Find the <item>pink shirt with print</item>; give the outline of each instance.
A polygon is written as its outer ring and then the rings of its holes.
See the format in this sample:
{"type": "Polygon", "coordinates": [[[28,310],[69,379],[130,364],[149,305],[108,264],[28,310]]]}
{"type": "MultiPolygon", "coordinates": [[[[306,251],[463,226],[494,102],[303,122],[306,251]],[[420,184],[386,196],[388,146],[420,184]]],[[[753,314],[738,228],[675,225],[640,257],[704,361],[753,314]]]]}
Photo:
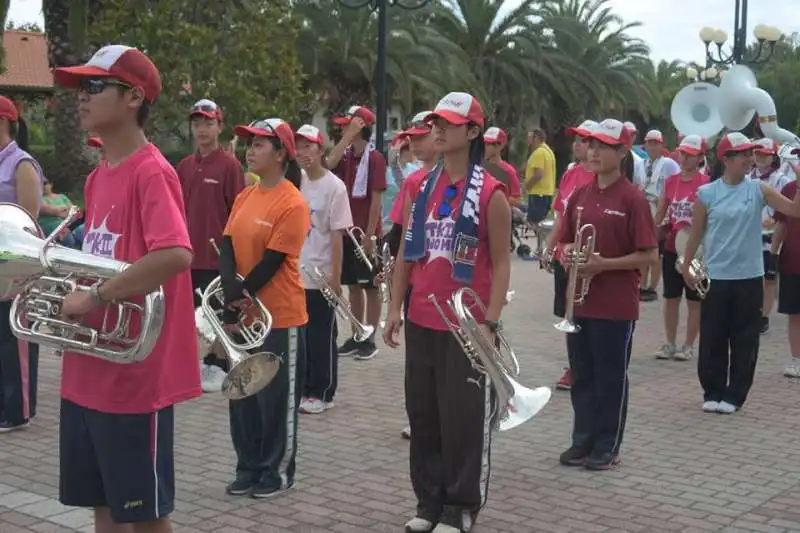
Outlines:
{"type": "Polygon", "coordinates": [[[391,209],[389,218],[395,224],[403,225],[405,199],[415,196],[415,190],[418,189],[421,182],[428,174],[431,170],[423,167],[410,174],[408,177],[403,180],[400,190],[394,200],[391,209]]]}
{"type": "Polygon", "coordinates": [[[700,186],[709,182],[709,177],[699,170],[695,175],[688,179],[679,174],[672,175],[665,180],[663,193],[667,204],[667,223],[669,228],[664,251],[676,253],[676,234],[682,229],[691,225],[693,206],[695,202],[697,190],[700,186]]]}
{"type": "MultiPolygon", "coordinates": [[[[579,164],[575,164],[563,174],[553,203],[553,208],[562,220],[570,198],[575,190],[594,181],[594,174],[585,169],[583,165],[579,164]]],[[[560,260],[561,258],[564,246],[559,242],[556,247],[555,259],[560,260]]]]}
{"type": "MultiPolygon", "coordinates": [[[[455,318],[445,302],[458,289],[464,285],[454,280],[452,276],[452,251],[456,240],[454,234],[455,222],[460,212],[459,208],[467,180],[463,179],[456,183],[457,193],[451,204],[454,208],[450,216],[442,219],[437,217],[439,206],[443,199],[445,189],[451,185],[448,175],[443,171],[434,190],[430,193],[426,207],[425,240],[425,257],[412,265],[411,279],[410,283],[413,287],[409,304],[408,320],[419,326],[446,332],[448,328],[428,298],[430,294],[434,295],[451,320],[455,322],[455,318]]],[[[488,206],[492,194],[499,190],[506,194],[505,186],[486,172],[478,203],[479,210],[478,247],[476,253],[471,286],[488,307],[491,287],[492,268],[487,220],[488,206]]],[[[415,200],[420,188],[419,186],[410,192],[410,201],[415,200]]],[[[477,311],[474,311],[478,320],[482,319],[477,311]]]]}
{"type": "MultiPolygon", "coordinates": [[[[67,352],[63,355],[61,398],[87,408],[106,413],[119,414],[140,414],[154,412],[169,406],[201,395],[190,270],[185,270],[164,283],[165,314],[160,336],[153,350],[145,360],[136,364],[117,364],[98,358],[67,352]]],[[[149,252],[167,248],[180,247],[191,250],[180,183],[175,171],[154,145],[148,143],[113,169],[105,161],[89,175],[85,188],[86,213],[83,252],[127,262],[134,263],[149,252]]],[[[103,309],[86,316],[85,324],[98,328],[103,318],[103,309]]],[[[138,335],[140,325],[138,321],[131,326],[131,335],[138,335]]],[[[141,303],[143,299],[139,297],[131,300],[141,303]]]]}

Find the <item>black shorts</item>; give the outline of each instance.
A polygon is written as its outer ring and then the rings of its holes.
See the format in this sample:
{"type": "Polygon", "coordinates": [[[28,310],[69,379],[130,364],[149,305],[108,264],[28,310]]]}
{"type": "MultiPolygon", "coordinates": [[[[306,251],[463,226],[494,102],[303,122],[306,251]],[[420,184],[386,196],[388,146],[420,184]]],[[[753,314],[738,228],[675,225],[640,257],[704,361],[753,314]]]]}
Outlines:
{"type": "Polygon", "coordinates": [[[554,315],[560,318],[564,318],[566,310],[566,295],[567,275],[565,269],[559,262],[554,260],[552,263],[553,268],[554,294],[553,311],[554,315]]]}
{"type": "MultiPolygon", "coordinates": [[[[341,284],[347,286],[359,286],[366,289],[377,288],[374,282],[378,269],[380,268],[379,261],[370,260],[373,264],[373,271],[370,271],[357,253],[353,241],[346,233],[343,237],[342,269],[341,278],[341,284]]],[[[376,246],[376,250],[380,250],[382,240],[378,239],[376,246]]]]}
{"type": "Polygon", "coordinates": [[[173,445],[174,429],[173,408],[169,407],[155,413],[126,415],[104,413],[85,408],[62,398],[60,417],[60,482],[59,499],[63,505],[92,508],[108,507],[115,523],[152,522],[174,511],[174,468],[173,445]]]}
{"type": "Polygon", "coordinates": [[[763,263],[765,272],[764,276],[765,280],[773,281],[777,278],[775,272],[769,272],[770,261],[771,259],[771,254],[769,250],[763,250],[763,263]]]}
{"type": "Polygon", "coordinates": [[[696,291],[688,287],[685,282],[682,275],[677,270],[675,264],[678,257],[677,253],[673,252],[665,251],[662,256],[663,299],[671,299],[680,298],[685,294],[687,301],[700,301],[701,299],[696,291]]]}
{"type": "Polygon", "coordinates": [[[545,219],[550,211],[552,200],[552,196],[528,195],[528,201],[527,220],[532,223],[538,223],[545,219]]]}
{"type": "Polygon", "coordinates": [[[800,315],[800,274],[784,274],[779,275],[778,312],[787,315],[800,315]]]}

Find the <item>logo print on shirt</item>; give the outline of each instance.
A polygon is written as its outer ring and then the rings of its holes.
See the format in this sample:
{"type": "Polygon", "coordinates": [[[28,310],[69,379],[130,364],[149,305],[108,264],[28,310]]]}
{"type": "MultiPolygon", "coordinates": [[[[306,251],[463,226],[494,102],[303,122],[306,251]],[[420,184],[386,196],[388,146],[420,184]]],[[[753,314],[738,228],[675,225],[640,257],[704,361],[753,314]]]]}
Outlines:
{"type": "Polygon", "coordinates": [[[436,204],[425,222],[425,247],[427,254],[427,261],[428,263],[438,258],[443,258],[452,263],[452,253],[454,242],[454,232],[455,222],[453,216],[441,219],[436,219],[433,214],[436,210],[438,206],[436,204]]]}
{"type": "Polygon", "coordinates": [[[115,258],[115,249],[117,242],[121,235],[113,232],[108,229],[107,222],[110,215],[107,215],[99,226],[94,226],[94,219],[91,226],[85,234],[82,250],[83,251],[92,255],[115,258]]]}
{"type": "Polygon", "coordinates": [[[686,198],[679,200],[673,198],[673,199],[670,205],[670,217],[674,224],[685,222],[691,222],[692,218],[693,203],[688,196],[686,198]]]}
{"type": "Polygon", "coordinates": [[[604,214],[617,216],[620,217],[626,217],[625,213],[616,210],[608,209],[604,209],[604,214]]]}

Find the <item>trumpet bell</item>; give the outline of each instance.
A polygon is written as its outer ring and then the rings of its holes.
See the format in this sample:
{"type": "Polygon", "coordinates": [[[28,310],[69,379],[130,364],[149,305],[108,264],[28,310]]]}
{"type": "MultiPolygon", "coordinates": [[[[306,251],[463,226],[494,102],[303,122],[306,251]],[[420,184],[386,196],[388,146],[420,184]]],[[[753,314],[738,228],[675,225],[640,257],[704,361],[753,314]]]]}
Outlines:
{"type": "Polygon", "coordinates": [[[540,387],[532,389],[523,386],[509,376],[507,378],[513,388],[514,393],[508,404],[505,417],[500,420],[498,427],[499,431],[506,431],[514,428],[524,423],[538,414],[548,403],[552,395],[552,390],[548,387],[540,387]]]}
{"type": "Polygon", "coordinates": [[[269,384],[278,373],[280,366],[280,359],[274,354],[267,351],[254,354],[249,354],[231,368],[223,382],[221,391],[223,396],[231,400],[239,400],[255,394],[269,384]]]}
{"type": "Polygon", "coordinates": [[[712,84],[704,82],[697,82],[684,87],[673,99],[670,112],[672,122],[676,129],[685,135],[695,134],[707,139],[716,135],[723,129],[723,121],[720,115],[720,108],[717,102],[719,98],[719,88],[712,84]]]}

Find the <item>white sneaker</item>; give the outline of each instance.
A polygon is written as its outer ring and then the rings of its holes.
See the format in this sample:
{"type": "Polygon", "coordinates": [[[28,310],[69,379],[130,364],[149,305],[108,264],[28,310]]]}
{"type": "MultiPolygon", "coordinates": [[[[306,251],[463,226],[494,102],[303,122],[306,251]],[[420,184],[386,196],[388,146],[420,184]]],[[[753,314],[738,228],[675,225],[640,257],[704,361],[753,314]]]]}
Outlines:
{"type": "Polygon", "coordinates": [[[201,382],[202,390],[207,393],[221,392],[223,382],[227,374],[222,369],[215,365],[206,365],[204,369],[201,372],[201,382]]]}
{"type": "Polygon", "coordinates": [[[725,401],[720,402],[718,407],[717,412],[721,414],[732,414],[738,410],[736,406],[725,401]]]}
{"type": "Polygon", "coordinates": [[[410,425],[404,428],[401,432],[401,436],[406,439],[410,440],[411,436],[411,429],[410,425]]]}
{"type": "Polygon", "coordinates": [[[300,402],[299,408],[300,412],[308,414],[320,414],[336,405],[332,402],[325,402],[316,398],[306,398],[300,402]]]}
{"type": "Polygon", "coordinates": [[[792,363],[786,366],[783,372],[783,376],[790,378],[800,378],[800,362],[797,358],[793,358],[792,363]]]}
{"type": "Polygon", "coordinates": [[[425,532],[429,532],[433,529],[434,525],[433,523],[425,519],[419,517],[415,517],[406,522],[405,527],[406,532],[416,532],[420,533],[425,532]]]}
{"type": "Polygon", "coordinates": [[[673,357],[676,360],[685,361],[691,359],[694,355],[693,346],[683,346],[682,348],[678,349],[674,352],[673,357]]]}
{"type": "Polygon", "coordinates": [[[447,525],[443,524],[438,524],[434,530],[433,529],[433,533],[460,533],[460,530],[452,526],[447,525]]]}
{"type": "Polygon", "coordinates": [[[714,401],[707,401],[703,403],[702,408],[703,411],[709,413],[714,413],[718,412],[719,407],[721,403],[714,401]]]}
{"type": "Polygon", "coordinates": [[[664,343],[655,353],[655,358],[663,360],[672,358],[676,352],[676,348],[674,344],[664,343]]]}

